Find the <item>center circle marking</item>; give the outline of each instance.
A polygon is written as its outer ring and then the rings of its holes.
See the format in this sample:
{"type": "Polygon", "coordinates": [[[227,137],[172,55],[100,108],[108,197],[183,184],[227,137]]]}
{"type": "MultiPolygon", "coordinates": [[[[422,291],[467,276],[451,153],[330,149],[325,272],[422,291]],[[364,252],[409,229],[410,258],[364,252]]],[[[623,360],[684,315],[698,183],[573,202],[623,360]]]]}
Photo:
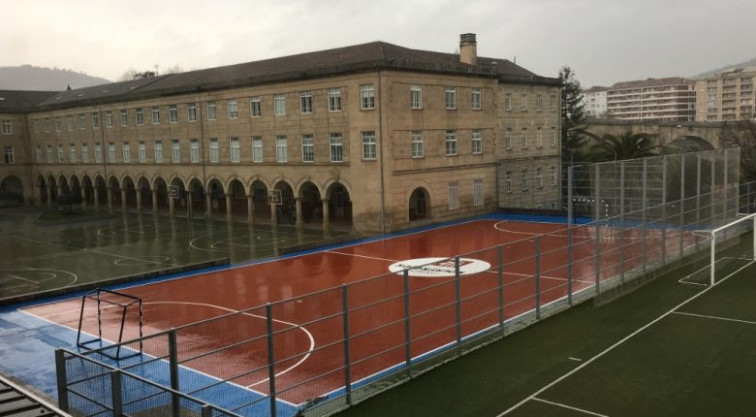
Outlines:
{"type": "MultiPolygon", "coordinates": [[[[402,261],[391,264],[388,268],[393,273],[402,275],[406,269],[409,276],[416,277],[451,277],[455,276],[455,262],[454,258],[431,257],[426,258],[417,258],[402,261]]],[[[467,275],[479,273],[487,271],[491,267],[490,263],[481,260],[469,258],[459,258],[459,269],[460,275],[467,275]]]]}

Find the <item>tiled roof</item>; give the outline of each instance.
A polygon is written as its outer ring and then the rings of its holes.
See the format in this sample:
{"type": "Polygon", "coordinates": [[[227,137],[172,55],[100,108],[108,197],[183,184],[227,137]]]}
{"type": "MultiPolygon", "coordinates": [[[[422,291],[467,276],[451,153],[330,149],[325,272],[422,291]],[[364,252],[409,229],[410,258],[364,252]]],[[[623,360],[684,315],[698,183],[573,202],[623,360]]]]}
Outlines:
{"type": "Polygon", "coordinates": [[[57,93],[55,92],[37,91],[0,90],[0,112],[10,113],[25,112],[32,108],[36,104],[57,93]]]}
{"type": "Polygon", "coordinates": [[[231,88],[249,86],[378,70],[398,70],[443,73],[496,78],[506,82],[559,85],[558,79],[539,76],[507,60],[479,57],[476,65],[468,65],[460,62],[459,55],[410,49],[383,42],[373,42],[364,44],[245,63],[91,87],[60,92],[39,104],[34,110],[42,110],[79,105],[87,105],[231,88]]]}

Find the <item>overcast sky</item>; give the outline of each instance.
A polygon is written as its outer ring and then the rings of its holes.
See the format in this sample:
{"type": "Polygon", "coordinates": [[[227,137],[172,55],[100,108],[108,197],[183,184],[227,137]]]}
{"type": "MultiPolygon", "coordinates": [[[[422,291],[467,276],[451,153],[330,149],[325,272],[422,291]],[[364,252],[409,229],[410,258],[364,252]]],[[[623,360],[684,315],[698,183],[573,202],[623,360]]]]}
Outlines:
{"type": "Polygon", "coordinates": [[[0,66],[30,65],[64,68],[116,81],[130,68],[144,71],[178,66],[184,70],[200,69],[369,42],[379,40],[411,48],[451,53],[457,51],[460,33],[477,33],[478,55],[509,59],[542,76],[556,76],[563,65],[572,67],[583,87],[656,77],[689,76],[756,57],[756,0],[361,0],[216,0],[212,1],[136,0],[38,0],[30,1],[3,1],[4,20],[0,27],[0,66]]]}

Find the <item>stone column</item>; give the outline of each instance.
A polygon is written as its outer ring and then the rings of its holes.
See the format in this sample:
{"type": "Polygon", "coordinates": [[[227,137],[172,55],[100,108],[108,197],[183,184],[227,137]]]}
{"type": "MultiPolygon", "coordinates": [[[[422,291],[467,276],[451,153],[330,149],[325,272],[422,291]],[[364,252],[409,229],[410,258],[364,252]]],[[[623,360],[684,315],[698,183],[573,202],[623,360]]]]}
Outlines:
{"type": "Polygon", "coordinates": [[[212,218],[212,196],[211,192],[206,192],[205,194],[206,212],[205,214],[208,219],[212,218]]]}
{"type": "Polygon", "coordinates": [[[232,195],[230,194],[226,194],[225,196],[226,210],[226,216],[228,220],[231,220],[233,215],[232,212],[232,195]]]}
{"type": "Polygon", "coordinates": [[[172,198],[168,198],[169,208],[169,216],[173,217],[175,214],[175,202],[176,200],[172,198]]]}
{"type": "Polygon", "coordinates": [[[301,227],[303,226],[302,205],[301,198],[299,197],[295,197],[296,217],[296,225],[297,227],[301,227]]]}
{"type": "Polygon", "coordinates": [[[106,188],[107,202],[108,210],[111,211],[112,211],[113,196],[112,195],[112,188],[108,187],[106,188]]]}
{"type": "Polygon", "coordinates": [[[157,191],[159,191],[155,188],[156,189],[151,189],[152,201],[152,210],[155,215],[158,211],[158,196],[157,191]]]}
{"type": "Polygon", "coordinates": [[[127,210],[127,190],[126,188],[122,188],[121,191],[121,207],[124,212],[127,210]]]}
{"type": "Polygon", "coordinates": [[[52,186],[48,186],[46,189],[47,197],[47,206],[50,207],[52,206],[52,186]]]}
{"type": "Polygon", "coordinates": [[[279,206],[273,203],[270,203],[271,219],[271,225],[275,226],[276,225],[278,224],[278,216],[277,209],[279,206]]]}
{"type": "Polygon", "coordinates": [[[82,208],[86,208],[87,206],[86,195],[86,191],[85,187],[81,187],[80,189],[80,193],[82,201],[82,205],[81,203],[82,208]]]}
{"type": "Polygon", "coordinates": [[[141,189],[137,189],[136,192],[136,209],[138,213],[141,213],[142,207],[142,193],[141,189]]]}
{"type": "Polygon", "coordinates": [[[254,222],[254,204],[253,195],[246,195],[247,199],[248,219],[248,223],[251,224],[255,223],[254,222]]]}
{"type": "Polygon", "coordinates": [[[328,200],[323,199],[322,202],[323,225],[324,229],[329,227],[329,217],[330,217],[328,200]]]}
{"type": "Polygon", "coordinates": [[[99,210],[100,208],[99,194],[99,190],[97,188],[93,188],[93,197],[95,210],[99,210]]]}

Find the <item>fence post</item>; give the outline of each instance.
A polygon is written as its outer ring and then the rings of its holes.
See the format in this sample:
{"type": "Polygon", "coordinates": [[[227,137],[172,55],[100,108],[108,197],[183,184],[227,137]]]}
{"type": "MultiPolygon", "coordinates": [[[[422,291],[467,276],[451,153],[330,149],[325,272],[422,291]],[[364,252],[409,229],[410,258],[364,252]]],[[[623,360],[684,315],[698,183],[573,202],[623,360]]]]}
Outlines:
{"type": "Polygon", "coordinates": [[[70,412],[68,397],[67,380],[67,375],[65,359],[65,354],[62,348],[57,348],[55,351],[55,358],[57,382],[58,400],[59,406],[62,411],[70,412]]]}
{"type": "MultiPolygon", "coordinates": [[[[113,417],[119,417],[123,416],[123,404],[122,400],[121,377],[120,379],[121,371],[117,369],[111,372],[111,385],[112,405],[113,417]]],[[[178,413],[173,415],[178,416],[178,413]]]]}
{"type": "Polygon", "coordinates": [[[211,406],[207,404],[203,404],[205,405],[202,405],[201,413],[201,417],[213,417],[213,410],[211,406]]]}
{"type": "Polygon", "coordinates": [[[460,257],[456,255],[454,259],[455,277],[455,309],[456,329],[456,333],[457,355],[461,357],[461,352],[462,332],[461,328],[462,324],[461,313],[461,304],[460,261],[460,257]]]}
{"type": "Polygon", "coordinates": [[[647,174],[648,176],[647,164],[648,158],[643,158],[642,163],[642,222],[643,222],[641,231],[642,253],[642,264],[643,272],[645,273],[647,269],[648,257],[647,228],[648,219],[647,188],[647,174]]]}
{"type": "Polygon", "coordinates": [[[171,395],[172,416],[176,417],[180,417],[180,400],[176,392],[180,390],[178,361],[177,340],[175,329],[171,329],[168,333],[169,359],[170,382],[172,390],[174,391],[171,395]]]}
{"type": "Polygon", "coordinates": [[[503,286],[503,245],[499,245],[497,248],[498,272],[498,285],[499,321],[500,330],[501,330],[503,335],[504,323],[504,309],[503,286]]]}
{"type": "Polygon", "coordinates": [[[723,188],[724,195],[722,199],[723,205],[723,219],[726,220],[728,219],[727,214],[728,185],[728,156],[727,158],[728,151],[726,147],[723,151],[724,166],[723,171],[723,188]]]}
{"type": "Polygon", "coordinates": [[[574,219],[573,188],[574,182],[573,177],[574,173],[573,166],[568,166],[568,197],[567,206],[568,210],[567,227],[567,281],[568,303],[571,307],[573,292],[572,288],[573,282],[572,278],[573,262],[573,233],[574,219]]]}
{"type": "Polygon", "coordinates": [[[623,160],[620,164],[620,264],[620,276],[621,282],[624,282],[625,266],[624,250],[625,246],[625,172],[625,163],[623,160]]]}
{"type": "Polygon", "coordinates": [[[409,272],[406,268],[403,272],[404,298],[405,331],[405,361],[407,368],[408,376],[411,380],[412,376],[411,351],[411,335],[410,320],[411,316],[410,307],[409,278],[409,272]]]}
{"type": "Polygon", "coordinates": [[[350,345],[349,322],[348,288],[348,284],[342,284],[342,311],[344,340],[344,370],[345,374],[344,377],[345,383],[346,401],[348,405],[352,405],[351,396],[351,370],[350,345]]]}
{"type": "Polygon", "coordinates": [[[594,253],[594,262],[595,284],[596,294],[600,293],[600,230],[599,226],[600,212],[599,202],[600,196],[600,164],[595,164],[595,190],[594,213],[595,230],[594,253]]]}
{"type": "Polygon", "coordinates": [[[270,402],[271,417],[276,417],[277,415],[276,391],[275,372],[274,338],[274,329],[272,315],[272,305],[268,302],[266,305],[266,321],[267,337],[268,341],[267,345],[268,351],[268,363],[270,402]]]}
{"type": "Polygon", "coordinates": [[[716,152],[712,151],[710,176],[711,178],[710,185],[711,208],[710,213],[709,224],[713,226],[715,222],[716,216],[716,197],[715,193],[716,187],[716,177],[715,173],[716,169],[716,152]]]}
{"type": "Polygon", "coordinates": [[[666,203],[667,195],[667,185],[666,181],[667,179],[668,155],[663,155],[662,172],[662,240],[662,263],[665,264],[666,262],[666,250],[667,243],[666,239],[667,225],[666,203]]]}
{"type": "Polygon", "coordinates": [[[541,316],[541,309],[540,294],[541,290],[540,285],[540,237],[536,236],[534,239],[534,269],[535,291],[536,317],[537,320],[540,320],[541,316]]]}

